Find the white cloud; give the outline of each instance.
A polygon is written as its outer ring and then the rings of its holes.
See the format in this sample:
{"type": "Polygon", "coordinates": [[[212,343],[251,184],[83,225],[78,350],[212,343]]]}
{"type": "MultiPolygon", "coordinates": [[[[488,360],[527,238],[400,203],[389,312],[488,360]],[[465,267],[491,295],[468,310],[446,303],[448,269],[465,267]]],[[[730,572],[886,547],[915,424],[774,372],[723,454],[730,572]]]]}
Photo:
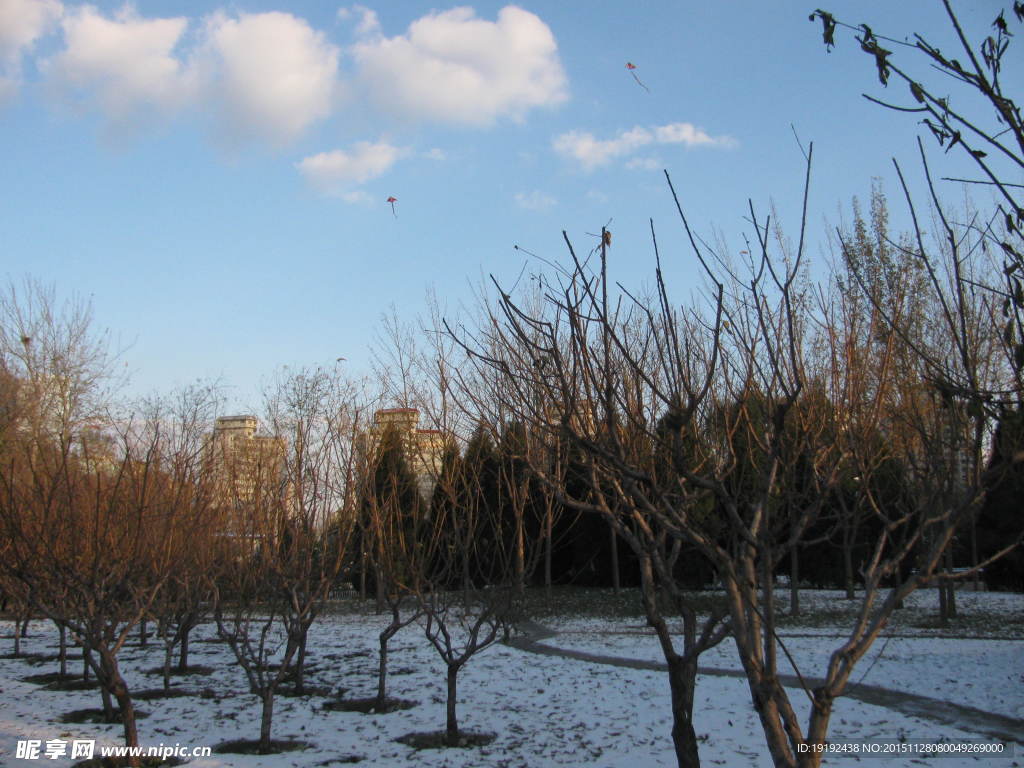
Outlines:
{"type": "Polygon", "coordinates": [[[337,73],[339,50],[304,21],[288,13],[272,12],[256,14],[240,13],[236,19],[219,12],[207,20],[202,65],[207,80],[207,95],[215,105],[222,123],[232,137],[263,139],[275,144],[284,144],[298,137],[312,124],[330,115],[338,89],[337,73]]]}
{"type": "Polygon", "coordinates": [[[231,140],[256,138],[278,145],[294,140],[316,121],[329,116],[337,93],[338,49],[301,19],[279,12],[230,16],[220,11],[207,18],[195,37],[197,43],[188,51],[181,50],[189,28],[188,18],[143,18],[128,4],[109,18],[92,6],[84,5],[68,12],[63,19],[65,47],[44,64],[54,86],[81,105],[98,108],[114,127],[134,125],[142,118],[172,114],[188,107],[208,108],[216,117],[219,126],[231,140]]]}
{"type": "Polygon", "coordinates": [[[0,5],[0,63],[8,65],[16,65],[22,54],[32,46],[36,40],[55,28],[63,12],[62,3],[57,0],[1,0],[0,5]]]}
{"type": "Polygon", "coordinates": [[[295,165],[310,185],[323,193],[341,196],[350,201],[363,199],[354,188],[382,175],[389,170],[407,151],[385,142],[358,142],[349,151],[337,150],[317,154],[304,159],[295,165]]]}
{"type": "Polygon", "coordinates": [[[172,111],[182,106],[190,97],[195,85],[191,74],[173,52],[189,24],[186,18],[143,19],[127,4],[110,19],[93,7],[86,5],[67,12],[62,20],[65,48],[42,65],[62,92],[86,105],[95,99],[111,124],[123,126],[141,116],[172,111]]]}
{"type": "Polygon", "coordinates": [[[348,191],[340,194],[340,197],[346,202],[350,204],[370,204],[373,199],[368,193],[361,189],[348,191]]]}
{"type": "Polygon", "coordinates": [[[552,32],[538,16],[514,6],[505,6],[494,22],[476,18],[472,8],[464,7],[429,14],[413,22],[405,34],[389,38],[381,36],[377,27],[364,21],[366,36],[351,49],[368,97],[384,109],[406,117],[470,125],[487,125],[502,117],[520,118],[531,108],[556,104],[567,99],[567,83],[552,32]]]}
{"type": "Polygon", "coordinates": [[[702,130],[689,123],[674,123],[654,128],[655,140],[660,144],[672,144],[681,143],[688,147],[703,146],[710,146],[726,148],[734,147],[738,143],[730,136],[712,137],[702,130]]]}
{"type": "Polygon", "coordinates": [[[432,148],[424,153],[423,157],[430,160],[441,161],[445,160],[447,156],[443,150],[439,148],[432,148]]]}
{"type": "Polygon", "coordinates": [[[659,158],[653,157],[644,157],[642,158],[634,158],[630,160],[625,164],[625,168],[632,170],[658,170],[664,167],[664,163],[659,158]]]}
{"type": "Polygon", "coordinates": [[[556,199],[538,190],[534,190],[528,193],[517,193],[514,197],[516,204],[527,210],[536,211],[548,210],[558,204],[556,199]]]}
{"type": "MultiPolygon", "coordinates": [[[[674,123],[649,129],[638,126],[621,132],[613,139],[598,140],[589,132],[573,131],[557,136],[551,144],[556,152],[579,162],[585,170],[591,170],[607,164],[617,158],[634,154],[641,148],[654,144],[682,144],[688,147],[705,146],[709,147],[728,148],[736,145],[735,140],[727,136],[713,137],[689,123],[674,123]]],[[[632,168],[647,167],[652,160],[634,160],[626,165],[632,168]]]]}
{"type": "Polygon", "coordinates": [[[361,37],[377,35],[380,30],[380,24],[376,12],[362,5],[355,5],[349,8],[340,8],[337,14],[339,20],[346,21],[353,19],[357,19],[354,31],[356,35],[361,37]]]}
{"type": "MultiPolygon", "coordinates": [[[[351,25],[356,38],[350,47],[355,73],[345,85],[339,75],[340,49],[303,19],[286,12],[253,13],[217,11],[201,20],[142,17],[130,3],[113,13],[85,4],[64,10],[59,0],[0,0],[0,99],[17,90],[19,58],[36,39],[59,22],[63,29],[64,47],[40,65],[52,87],[74,104],[101,114],[111,128],[132,128],[184,112],[212,115],[212,122],[230,142],[255,139],[279,146],[296,140],[314,124],[336,114],[348,87],[358,87],[366,101],[399,117],[468,125],[488,125],[501,118],[519,119],[532,108],[556,104],[567,98],[567,84],[552,31],[539,17],[512,5],[502,8],[494,21],[478,18],[468,6],[430,13],[413,21],[403,35],[385,37],[375,12],[359,4],[340,10],[337,16],[351,25]]],[[[428,150],[424,157],[444,159],[441,150],[428,150]]]]}
{"type": "Polygon", "coordinates": [[[553,147],[557,153],[576,159],[585,169],[590,170],[606,164],[616,157],[632,153],[641,147],[650,144],[653,139],[651,133],[639,126],[620,134],[617,138],[608,140],[598,140],[589,132],[572,131],[556,137],[553,142],[553,147]]]}
{"type": "Polygon", "coordinates": [[[0,107],[13,98],[21,84],[21,61],[24,54],[29,51],[37,40],[56,28],[63,11],[62,3],[57,0],[0,0],[0,107]]]}

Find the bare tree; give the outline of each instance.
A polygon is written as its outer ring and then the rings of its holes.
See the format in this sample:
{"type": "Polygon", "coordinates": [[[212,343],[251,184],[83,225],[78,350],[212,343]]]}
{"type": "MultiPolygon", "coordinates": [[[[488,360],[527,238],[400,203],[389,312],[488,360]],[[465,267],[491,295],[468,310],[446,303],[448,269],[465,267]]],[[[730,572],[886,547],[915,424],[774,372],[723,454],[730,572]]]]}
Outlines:
{"type": "MultiPolygon", "coordinates": [[[[814,706],[804,731],[779,680],[778,663],[786,648],[778,639],[773,577],[781,559],[803,540],[835,487],[844,455],[836,409],[826,393],[865,394],[841,383],[853,372],[843,364],[810,371],[807,358],[816,328],[829,331],[829,322],[809,318],[812,307],[799,281],[803,244],[790,257],[773,255],[768,220],[759,220],[750,207],[755,229],[749,265],[742,272],[691,237],[694,253],[709,275],[711,307],[675,310],[658,267],[653,305],[612,287],[607,278],[604,245],[589,260],[576,257],[551,293],[544,314],[526,314],[508,293],[500,294],[498,319],[480,334],[492,334],[475,351],[534,428],[552,430],[551,418],[536,412],[534,388],[545,392],[544,401],[562,403],[555,429],[585,452],[592,479],[590,505],[614,520],[615,507],[607,501],[611,488],[621,508],[634,511],[632,529],[651,532],[635,544],[645,571],[657,570],[654,555],[673,542],[690,546],[710,562],[726,591],[729,625],[776,765],[816,764],[821,754],[804,746],[824,743],[834,700],[845,688],[854,664],[865,654],[901,599],[931,579],[960,518],[951,510],[925,516],[922,509],[887,519],[863,572],[867,591],[847,641],[833,655],[820,687],[804,687],[814,706]],[[900,580],[900,567],[912,559],[918,574],[900,580]],[[828,386],[808,385],[831,373],[841,379],[828,386]],[[898,586],[885,595],[882,584],[895,577],[898,586]],[[707,266],[719,263],[724,279],[707,266]],[[502,355],[489,351],[501,343],[502,355]]],[[[676,718],[680,764],[692,764],[694,751],[685,747],[687,714],[683,705],[676,718]]],[[[705,632],[685,637],[683,658],[689,663],[716,631],[705,624],[705,632]]],[[[679,684],[683,701],[694,683],[692,675],[679,684]]],[[[672,668],[672,648],[662,642],[672,668]]]]}
{"type": "Polygon", "coordinates": [[[70,633],[97,676],[108,712],[110,697],[117,698],[127,746],[139,744],[132,699],[116,658],[129,633],[151,608],[187,542],[186,532],[198,529],[205,511],[193,492],[200,468],[195,451],[182,450],[182,444],[195,445],[196,437],[179,439],[190,427],[151,416],[119,412],[113,408],[111,362],[106,337],[93,331],[89,306],[78,301],[59,307],[52,291],[27,281],[23,289],[10,287],[0,303],[0,356],[5,371],[17,382],[12,421],[2,444],[4,471],[0,473],[0,520],[8,546],[2,567],[4,582],[15,583],[34,610],[70,633]]]}
{"type": "Polygon", "coordinates": [[[0,363],[8,392],[6,414],[9,423],[14,417],[22,435],[28,430],[60,445],[70,444],[91,420],[104,418],[113,395],[121,383],[114,366],[119,352],[111,347],[109,334],[94,328],[92,306],[77,296],[59,303],[54,288],[26,277],[21,283],[7,282],[0,299],[0,363]]]}
{"type": "Polygon", "coordinates": [[[139,745],[132,700],[116,658],[133,627],[149,612],[188,543],[188,537],[202,526],[204,509],[191,501],[197,462],[169,449],[166,424],[129,422],[118,431],[111,453],[63,450],[52,444],[30,442],[19,455],[12,458],[3,479],[3,501],[0,518],[12,546],[5,567],[7,577],[19,580],[35,609],[68,630],[90,660],[104,694],[117,698],[127,746],[139,745]]]}
{"type": "Polygon", "coordinates": [[[151,398],[145,405],[150,417],[176,426],[172,438],[175,442],[174,450],[190,460],[180,468],[189,468],[193,475],[183,487],[190,488],[188,502],[207,511],[201,518],[202,525],[193,531],[190,541],[173,563],[170,575],[153,606],[152,613],[157,622],[157,634],[164,648],[163,677],[164,690],[169,690],[174,650],[179,649],[178,661],[173,670],[180,674],[188,673],[189,640],[191,632],[207,617],[212,595],[209,582],[215,548],[215,539],[221,521],[214,516],[214,486],[207,462],[205,433],[223,404],[217,384],[195,384],[169,396],[151,398]]]}
{"type": "Polygon", "coordinates": [[[357,541],[362,552],[360,568],[372,575],[372,586],[378,606],[386,606],[389,622],[378,634],[379,651],[378,656],[377,691],[373,702],[369,704],[375,712],[385,712],[398,703],[387,697],[387,683],[390,641],[396,634],[421,616],[410,580],[410,558],[415,556],[420,527],[424,524],[426,501],[420,496],[415,477],[407,460],[408,444],[405,436],[393,425],[388,425],[371,442],[370,435],[364,435],[361,466],[361,479],[357,541]]]}
{"type": "Polygon", "coordinates": [[[460,728],[457,711],[459,674],[473,658],[509,634],[517,615],[520,599],[515,536],[503,535],[500,507],[483,498],[488,490],[480,472],[480,466],[468,455],[459,465],[461,471],[443,472],[436,490],[428,524],[421,527],[414,556],[410,561],[413,568],[409,589],[415,594],[424,617],[422,621],[425,635],[444,663],[446,670],[446,724],[443,743],[455,747],[474,737],[460,728]]]}
{"type": "Polygon", "coordinates": [[[933,378],[947,388],[949,394],[982,407],[1017,407],[1024,364],[1024,293],[1021,288],[1024,277],[1024,186],[1007,181],[1024,168],[1024,120],[1013,93],[1005,89],[1016,84],[1004,78],[1004,64],[1013,41],[1012,24],[1024,22],[1024,6],[1015,1],[1009,21],[1005,10],[1000,11],[980,44],[973,43],[950,0],[941,0],[943,13],[955,40],[955,53],[944,52],[919,34],[907,41],[875,33],[867,24],[853,26],[820,9],[811,14],[811,21],[821,20],[826,47],[834,47],[837,27],[852,30],[854,39],[871,59],[883,88],[895,81],[906,85],[912,99],[907,105],[893,104],[865,94],[866,99],[899,113],[914,115],[944,150],[963,153],[979,171],[980,179],[942,178],[946,181],[980,185],[994,190],[998,201],[990,216],[972,215],[957,225],[941,204],[920,140],[919,144],[929,200],[938,214],[934,226],[946,250],[945,264],[922,240],[925,231],[901,169],[896,165],[914,222],[917,255],[929,276],[935,299],[941,306],[940,320],[948,327],[954,355],[950,360],[927,359],[933,378]],[[1000,325],[1010,377],[993,386],[976,378],[977,363],[971,360],[966,306],[975,288],[989,294],[992,321],[1000,325]],[[965,275],[961,270],[977,259],[978,250],[991,250],[1003,259],[1002,270],[994,274],[965,275]],[[913,73],[914,65],[926,65],[920,75],[913,73]]]}
{"type": "Polygon", "coordinates": [[[356,390],[334,371],[320,369],[283,375],[268,394],[267,421],[273,431],[267,436],[251,435],[237,442],[210,440],[210,458],[233,492],[218,499],[229,522],[221,532],[220,570],[214,575],[215,615],[219,635],[228,643],[262,705],[259,751],[263,754],[273,751],[271,736],[274,700],[283,682],[292,678],[299,693],[303,690],[303,666],[307,634],[346,561],[356,496],[354,446],[363,414],[356,390]]]}
{"type": "MultiPolygon", "coordinates": [[[[915,115],[945,152],[961,152],[979,172],[980,179],[942,177],[944,181],[982,186],[992,191],[997,201],[987,214],[969,207],[957,212],[942,201],[922,140],[917,141],[924,177],[924,195],[915,194],[901,166],[894,161],[914,230],[911,243],[900,248],[925,276],[923,288],[932,309],[932,332],[923,337],[905,330],[897,313],[870,293],[871,274],[858,273],[858,280],[880,316],[915,358],[919,374],[924,380],[910,425],[917,440],[908,457],[922,495],[942,499],[942,505],[970,537],[970,569],[976,574],[980,566],[974,522],[984,489],[995,482],[986,470],[985,447],[995,423],[1020,410],[1024,346],[1022,331],[1024,258],[1022,186],[1006,181],[1024,169],[1024,123],[1003,69],[1014,37],[1010,26],[1024,22],[1024,5],[1014,3],[1010,19],[1001,11],[980,43],[974,43],[952,3],[942,0],[943,14],[955,41],[952,56],[917,34],[907,42],[878,34],[865,24],[853,27],[818,9],[810,19],[822,21],[824,41],[831,49],[837,28],[851,29],[862,50],[871,57],[882,87],[894,81],[907,85],[912,100],[907,107],[866,95],[869,100],[896,111],[915,115]],[[930,207],[933,238],[925,237],[923,195],[930,207]],[[912,70],[923,63],[928,67],[918,75],[912,70]],[[937,478],[934,468],[939,465],[947,471],[937,478]]],[[[952,583],[947,572],[940,582],[940,607],[943,620],[956,611],[952,583]]],[[[854,253],[857,243],[843,239],[844,254],[854,253]]],[[[948,571],[955,556],[951,548],[943,554],[948,571]]],[[[1020,537],[1007,542],[1012,549],[1020,537]]],[[[1013,471],[1010,463],[999,471],[1013,471]]]]}

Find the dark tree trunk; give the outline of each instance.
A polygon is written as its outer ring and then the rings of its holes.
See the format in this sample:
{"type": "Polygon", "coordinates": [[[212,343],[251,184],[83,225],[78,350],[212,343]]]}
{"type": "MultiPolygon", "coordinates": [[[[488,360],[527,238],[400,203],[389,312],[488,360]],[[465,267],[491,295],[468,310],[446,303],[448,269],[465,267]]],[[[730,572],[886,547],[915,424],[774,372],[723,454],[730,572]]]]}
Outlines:
{"type": "Polygon", "coordinates": [[[101,695],[103,714],[105,722],[112,722],[114,719],[114,711],[110,692],[106,686],[101,684],[101,695]]]}
{"type": "MultiPolygon", "coordinates": [[[[951,580],[947,580],[945,584],[947,591],[947,609],[949,618],[954,618],[958,615],[956,603],[955,590],[955,582],[951,580]]],[[[953,558],[952,545],[945,553],[947,571],[953,573],[953,558]]]]}
{"type": "Polygon", "coordinates": [[[145,618],[140,621],[139,630],[139,647],[147,647],[148,641],[147,622],[145,618]]]}
{"type": "Polygon", "coordinates": [[[515,510],[516,526],[515,565],[516,586],[517,594],[522,595],[525,591],[526,570],[525,557],[525,535],[523,513],[522,505],[517,505],[515,510]]]}
{"type": "Polygon", "coordinates": [[[946,628],[950,615],[948,601],[948,593],[946,588],[946,584],[940,581],[937,585],[937,589],[939,602],[939,625],[946,628]]]}
{"type": "Polygon", "coordinates": [[[459,739],[459,733],[456,710],[457,698],[457,678],[461,665],[449,663],[447,670],[446,743],[450,746],[457,746],[459,739]]]}
{"type": "Polygon", "coordinates": [[[377,694],[377,710],[383,707],[386,701],[387,666],[388,662],[388,647],[390,639],[394,634],[393,625],[389,625],[379,636],[379,660],[377,694]]]}
{"type": "Polygon", "coordinates": [[[375,572],[376,612],[379,614],[383,612],[385,604],[384,585],[385,584],[383,570],[380,566],[377,566],[375,572]]]}
{"type": "Polygon", "coordinates": [[[191,630],[195,624],[191,624],[185,626],[182,630],[181,635],[179,655],[177,666],[178,673],[186,673],[188,668],[189,638],[191,630]]]}
{"type": "Polygon", "coordinates": [[[61,677],[67,677],[67,645],[66,628],[63,624],[58,626],[59,634],[59,673],[61,677]]]}
{"type": "Polygon", "coordinates": [[[656,583],[650,554],[645,552],[640,558],[642,599],[649,626],[654,629],[668,667],[673,721],[672,738],[679,768],[699,768],[700,763],[697,739],[692,720],[694,692],[696,683],[697,665],[696,655],[687,661],[674,650],[673,638],[663,615],[658,608],[656,583]]]}
{"type": "Polygon", "coordinates": [[[304,668],[306,656],[306,649],[309,625],[307,624],[302,627],[300,636],[298,642],[294,676],[294,691],[299,695],[304,695],[304,668]]]}
{"type": "Polygon", "coordinates": [[[359,596],[361,601],[365,601],[367,596],[366,585],[366,579],[367,559],[365,553],[362,556],[362,560],[359,577],[359,596]]]}
{"type": "Polygon", "coordinates": [[[172,662],[173,650],[173,644],[166,644],[165,649],[164,660],[162,674],[163,672],[163,687],[165,691],[170,691],[170,674],[172,662]]]}
{"type": "Polygon", "coordinates": [[[794,543],[790,551],[791,570],[790,577],[790,615],[795,617],[800,615],[799,584],[799,561],[798,544],[794,543]]]}
{"type": "Polygon", "coordinates": [[[679,656],[668,662],[673,721],[672,734],[673,743],[679,768],[699,768],[700,764],[697,739],[692,720],[693,695],[696,679],[697,666],[695,661],[685,662],[679,656]]]}
{"type": "Polygon", "coordinates": [[[849,532],[848,526],[844,525],[842,553],[843,557],[844,581],[845,595],[847,600],[851,600],[855,599],[854,573],[853,572],[852,538],[849,532]]]}
{"type": "MultiPolygon", "coordinates": [[[[126,684],[119,671],[116,661],[113,656],[108,653],[103,653],[101,662],[106,680],[103,687],[108,688],[117,700],[124,731],[125,745],[129,747],[138,747],[138,736],[134,706],[126,684]]],[[[137,766],[139,762],[137,757],[129,759],[131,765],[137,766]]]]}
{"type": "Polygon", "coordinates": [[[269,690],[265,690],[262,695],[262,708],[259,750],[259,754],[269,754],[271,751],[271,729],[273,713],[273,693],[269,690]]]}
{"type": "Polygon", "coordinates": [[[111,663],[111,657],[102,651],[97,651],[98,659],[90,653],[88,657],[88,665],[92,668],[100,688],[104,720],[106,722],[115,722],[115,713],[112,701],[112,695],[114,691],[114,674],[116,670],[116,662],[111,663]]]}
{"type": "Polygon", "coordinates": [[[550,598],[552,583],[552,545],[550,527],[549,523],[547,533],[545,537],[544,546],[544,584],[547,596],[550,598]]]}
{"type": "Polygon", "coordinates": [[[610,538],[611,561],[612,575],[612,584],[614,592],[618,593],[620,589],[619,556],[618,547],[618,538],[614,526],[609,524],[610,538]]]}

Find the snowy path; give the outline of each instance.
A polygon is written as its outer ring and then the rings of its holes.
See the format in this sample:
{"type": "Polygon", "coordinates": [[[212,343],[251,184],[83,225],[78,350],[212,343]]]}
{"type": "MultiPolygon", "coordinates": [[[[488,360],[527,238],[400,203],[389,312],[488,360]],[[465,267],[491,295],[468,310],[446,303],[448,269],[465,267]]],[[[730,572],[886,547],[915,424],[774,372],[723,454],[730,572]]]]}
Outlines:
{"type": "MultiPolygon", "coordinates": [[[[1024,720],[946,701],[859,682],[849,686],[842,696],[874,705],[889,708],[908,716],[930,720],[939,724],[969,730],[1005,741],[1024,742],[1024,720]]],[[[522,622],[519,627],[523,634],[509,640],[507,644],[527,652],[624,668],[663,671],[666,667],[664,662],[600,654],[558,647],[549,643],[558,633],[534,622],[522,622]]],[[[739,670],[700,666],[700,674],[710,676],[744,678],[744,673],[739,670]]],[[[798,688],[802,685],[796,676],[783,674],[779,677],[785,687],[798,688]]],[[[820,678],[805,677],[804,682],[812,686],[820,686],[823,682],[820,678]]]]}

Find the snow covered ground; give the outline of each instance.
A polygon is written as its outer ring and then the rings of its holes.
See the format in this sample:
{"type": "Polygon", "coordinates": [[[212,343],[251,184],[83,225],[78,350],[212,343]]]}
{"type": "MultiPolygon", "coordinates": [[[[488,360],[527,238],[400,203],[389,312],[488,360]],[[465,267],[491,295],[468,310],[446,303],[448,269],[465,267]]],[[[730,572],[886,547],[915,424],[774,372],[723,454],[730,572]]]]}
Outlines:
{"type": "MultiPolygon", "coordinates": [[[[951,628],[934,628],[937,599],[935,590],[923,590],[913,594],[855,670],[852,681],[944,700],[1024,720],[1024,639],[1019,622],[1024,613],[1024,594],[962,592],[956,596],[962,619],[951,628]],[[1001,614],[1009,620],[972,622],[982,608],[986,617],[1001,614]]],[[[803,675],[813,677],[823,676],[831,653],[845,642],[843,616],[851,616],[858,603],[848,603],[837,592],[807,591],[800,597],[805,616],[795,624],[787,620],[778,634],[803,675]]],[[[661,661],[660,645],[639,618],[571,618],[545,622],[560,634],[545,644],[596,654],[661,661]]],[[[733,642],[729,640],[701,656],[701,667],[741,670],[733,642]]],[[[780,654],[780,673],[794,673],[792,665],[780,654]]],[[[788,606],[788,595],[779,594],[782,611],[788,606]]]]}
{"type": "MultiPolygon", "coordinates": [[[[486,748],[417,751],[394,740],[405,733],[439,730],[444,726],[444,668],[415,625],[394,638],[390,694],[420,702],[414,708],[381,716],[324,710],[325,696],[276,699],[273,738],[307,740],[308,749],[263,757],[222,754],[190,761],[197,768],[224,766],[331,766],[355,761],[372,766],[620,766],[675,766],[669,733],[671,727],[667,681],[662,673],[538,655],[499,644],[474,659],[460,677],[459,714],[463,728],[497,734],[486,748]]],[[[1024,719],[1024,640],[1015,629],[1024,610],[1024,595],[961,595],[960,609],[967,615],[976,604],[1012,618],[997,630],[990,620],[985,639],[955,639],[919,625],[935,595],[921,594],[878,647],[883,652],[863,660],[864,682],[942,699],[1024,719]]],[[[208,674],[175,677],[175,685],[201,695],[137,702],[147,717],[138,721],[142,745],[213,746],[226,740],[258,737],[260,708],[226,646],[217,642],[194,642],[191,662],[213,668],[208,674]]],[[[18,739],[94,739],[103,744],[121,744],[120,726],[64,724],[57,718],[68,711],[100,705],[98,691],[52,692],[21,678],[55,670],[55,661],[0,658],[0,764],[6,766],[71,765],[71,759],[33,761],[14,758],[18,739]]],[[[699,680],[694,715],[704,764],[735,767],[771,765],[744,680],[706,675],[699,680]]],[[[353,699],[373,694],[376,638],[384,618],[359,615],[326,616],[312,628],[309,683],[353,699]]],[[[980,734],[902,715],[887,708],[842,698],[837,705],[831,735],[833,742],[875,740],[979,740],[980,734]]],[[[659,659],[657,647],[638,619],[546,618],[542,622],[561,633],[545,644],[631,658],[659,659]]],[[[837,641],[843,604],[836,608],[835,594],[806,594],[807,619],[786,627],[782,635],[807,674],[817,675],[837,641]]],[[[120,656],[127,681],[134,691],[160,687],[160,677],[145,673],[162,661],[158,643],[143,649],[131,643],[120,656]]],[[[57,634],[46,622],[34,622],[23,649],[30,654],[54,654],[57,634]]],[[[734,650],[727,643],[707,657],[706,666],[736,667],[734,650]]],[[[11,622],[0,622],[0,653],[11,650],[11,622]]],[[[1024,745],[1016,745],[1017,757],[982,764],[1024,767],[1024,745]]],[[[921,757],[887,758],[886,768],[926,764],[921,757]]],[[[794,691],[793,700],[806,717],[806,699],[794,691]]],[[[212,638],[211,625],[199,629],[197,640],[212,638]]],[[[966,757],[941,762],[949,766],[970,763],[966,757]]],[[[858,759],[842,757],[825,764],[851,764],[858,759]]]]}

